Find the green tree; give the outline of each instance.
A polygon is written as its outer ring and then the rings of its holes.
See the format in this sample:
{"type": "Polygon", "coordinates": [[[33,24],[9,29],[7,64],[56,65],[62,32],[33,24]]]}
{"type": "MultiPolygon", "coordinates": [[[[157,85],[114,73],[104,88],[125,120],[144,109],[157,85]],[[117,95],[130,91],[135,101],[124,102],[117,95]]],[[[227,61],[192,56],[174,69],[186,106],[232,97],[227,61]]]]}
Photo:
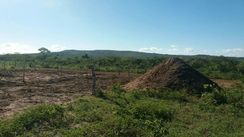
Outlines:
{"type": "Polygon", "coordinates": [[[47,59],[48,54],[52,53],[46,48],[42,47],[43,48],[38,49],[40,52],[40,59],[42,62],[42,66],[47,67],[48,67],[48,64],[43,62],[47,59]]]}
{"type": "Polygon", "coordinates": [[[46,54],[51,53],[50,50],[46,49],[48,48],[43,47],[38,49],[39,50],[41,54],[46,54]]]}

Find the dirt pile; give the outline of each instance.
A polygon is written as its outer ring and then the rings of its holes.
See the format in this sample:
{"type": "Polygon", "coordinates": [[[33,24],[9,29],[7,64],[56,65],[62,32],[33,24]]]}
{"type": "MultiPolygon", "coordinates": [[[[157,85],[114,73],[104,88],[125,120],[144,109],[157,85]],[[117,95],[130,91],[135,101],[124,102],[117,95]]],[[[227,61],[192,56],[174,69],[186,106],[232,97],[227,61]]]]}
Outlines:
{"type": "Polygon", "coordinates": [[[209,79],[199,72],[197,71],[187,64],[182,60],[178,58],[170,58],[158,65],[143,75],[139,77],[131,82],[125,85],[125,89],[129,90],[140,89],[154,89],[169,88],[175,90],[181,89],[185,89],[189,91],[193,91],[202,92],[206,86],[207,85],[215,87],[218,87],[218,85],[209,79]]]}

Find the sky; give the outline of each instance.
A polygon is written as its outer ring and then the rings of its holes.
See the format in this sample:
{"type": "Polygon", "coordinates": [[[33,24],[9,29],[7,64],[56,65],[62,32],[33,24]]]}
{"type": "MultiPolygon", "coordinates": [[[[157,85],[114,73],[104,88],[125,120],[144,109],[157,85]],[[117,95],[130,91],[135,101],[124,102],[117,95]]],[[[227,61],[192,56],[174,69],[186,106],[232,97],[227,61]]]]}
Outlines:
{"type": "Polygon", "coordinates": [[[97,49],[102,50],[127,50],[167,54],[194,55],[199,54],[218,55],[244,57],[244,0],[0,0],[0,54],[13,53],[33,53],[38,52],[38,48],[45,47],[52,51],[60,51],[68,49],[87,50],[93,50],[97,49]]]}

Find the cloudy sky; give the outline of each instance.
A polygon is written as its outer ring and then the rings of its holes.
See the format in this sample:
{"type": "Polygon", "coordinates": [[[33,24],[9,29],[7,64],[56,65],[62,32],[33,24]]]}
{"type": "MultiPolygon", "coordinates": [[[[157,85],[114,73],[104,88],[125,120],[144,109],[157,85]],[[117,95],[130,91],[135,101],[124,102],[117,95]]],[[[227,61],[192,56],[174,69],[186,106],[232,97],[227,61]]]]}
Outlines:
{"type": "Polygon", "coordinates": [[[81,50],[98,49],[128,50],[168,54],[181,54],[188,55],[203,54],[233,56],[244,56],[244,0],[0,0],[0,54],[11,53],[29,53],[38,52],[37,49],[41,47],[46,47],[52,51],[59,51],[67,49],[77,49],[81,50]]]}

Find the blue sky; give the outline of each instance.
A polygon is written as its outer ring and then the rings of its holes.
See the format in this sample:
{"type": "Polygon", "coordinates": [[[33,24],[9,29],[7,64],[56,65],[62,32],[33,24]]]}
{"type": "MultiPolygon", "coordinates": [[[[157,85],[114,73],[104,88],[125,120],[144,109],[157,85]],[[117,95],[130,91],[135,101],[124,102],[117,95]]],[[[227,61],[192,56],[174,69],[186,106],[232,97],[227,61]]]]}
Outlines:
{"type": "Polygon", "coordinates": [[[58,51],[66,49],[78,49],[82,50],[99,49],[124,50],[128,50],[169,54],[181,54],[188,55],[203,54],[233,56],[244,56],[244,0],[0,0],[0,54],[17,52],[24,53],[36,52],[39,47],[46,47],[53,51],[58,51]]]}

